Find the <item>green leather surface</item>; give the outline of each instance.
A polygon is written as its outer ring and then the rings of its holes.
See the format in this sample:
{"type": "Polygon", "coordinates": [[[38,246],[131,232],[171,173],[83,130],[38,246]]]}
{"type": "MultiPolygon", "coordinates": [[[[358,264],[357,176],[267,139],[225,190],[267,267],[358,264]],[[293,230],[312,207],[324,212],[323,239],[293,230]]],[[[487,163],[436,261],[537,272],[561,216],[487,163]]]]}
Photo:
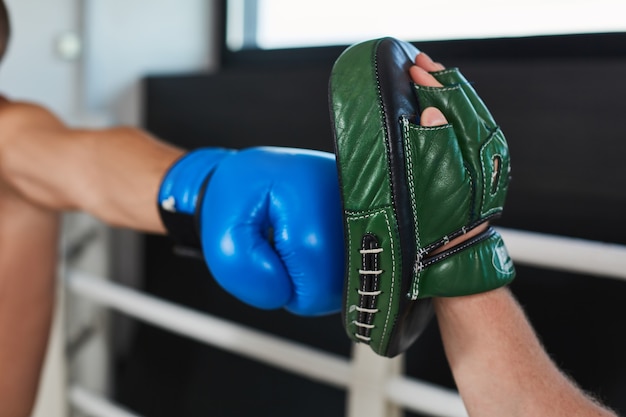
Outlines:
{"type": "Polygon", "coordinates": [[[374,233],[378,238],[382,249],[381,258],[383,273],[379,278],[382,293],[378,300],[378,309],[382,311],[374,317],[374,327],[371,331],[372,347],[381,354],[385,351],[390,335],[390,331],[397,314],[402,271],[396,219],[393,210],[384,130],[381,123],[382,109],[379,101],[374,63],[375,42],[367,42],[353,46],[343,53],[331,75],[330,91],[335,133],[337,153],[347,234],[347,263],[345,300],[344,304],[345,326],[350,337],[357,342],[355,322],[358,313],[355,309],[359,302],[360,270],[362,258],[359,252],[361,237],[366,233],[374,233]]]}
{"type": "Polygon", "coordinates": [[[345,326],[348,334],[354,339],[358,329],[355,324],[357,313],[356,307],[359,303],[358,292],[360,285],[358,272],[361,266],[361,255],[358,250],[361,236],[367,233],[375,233],[380,240],[380,245],[383,250],[380,254],[380,263],[384,272],[378,277],[380,294],[375,307],[381,311],[374,315],[370,337],[372,341],[371,345],[374,350],[381,353],[385,352],[398,308],[398,297],[402,296],[399,292],[400,286],[398,281],[401,276],[398,270],[400,266],[396,259],[398,255],[398,245],[392,229],[393,211],[389,207],[371,211],[367,213],[346,213],[348,232],[348,239],[358,239],[359,242],[348,241],[349,247],[354,248],[348,254],[347,262],[351,271],[345,292],[348,297],[346,301],[346,321],[345,326]]]}
{"type": "Polygon", "coordinates": [[[445,297],[469,295],[501,287],[510,283],[514,277],[513,263],[499,234],[495,233],[491,237],[479,243],[466,248],[461,252],[452,255],[444,260],[425,268],[420,278],[420,297],[445,297]]]}
{"type": "Polygon", "coordinates": [[[506,142],[502,133],[484,104],[471,85],[460,73],[457,69],[451,69],[440,72],[432,73],[444,86],[443,88],[415,86],[421,108],[433,106],[439,108],[444,114],[454,130],[460,151],[477,188],[474,192],[475,202],[471,209],[469,223],[473,223],[488,216],[496,214],[502,211],[508,185],[510,166],[510,159],[506,142]],[[501,161],[500,168],[495,191],[493,187],[494,171],[493,159],[496,155],[501,161]]]}
{"type": "Polygon", "coordinates": [[[405,130],[406,163],[408,167],[408,181],[410,186],[418,247],[423,248],[438,242],[443,235],[450,235],[469,223],[472,206],[472,178],[464,163],[462,153],[451,125],[432,127],[424,127],[413,124],[403,119],[405,130]]]}
{"type": "Polygon", "coordinates": [[[335,130],[339,152],[341,177],[343,183],[348,186],[343,187],[344,210],[358,212],[364,209],[382,208],[391,204],[390,186],[386,161],[385,137],[381,122],[382,109],[379,102],[373,54],[375,50],[371,43],[356,44],[342,55],[340,67],[335,67],[331,76],[332,96],[341,99],[334,101],[332,111],[335,116],[335,130]]]}
{"type": "MultiPolygon", "coordinates": [[[[489,219],[501,215],[506,196],[510,174],[510,158],[506,141],[501,131],[483,102],[470,84],[456,68],[432,73],[444,87],[434,87],[414,86],[421,108],[436,107],[442,111],[450,124],[444,126],[428,128],[415,125],[404,119],[405,147],[407,151],[406,164],[416,166],[408,177],[412,189],[418,246],[426,252],[424,259],[428,257],[429,247],[435,247],[489,219]]],[[[512,262],[502,262],[506,267],[504,271],[495,267],[491,261],[490,254],[497,253],[509,259],[505,246],[501,240],[491,239],[478,245],[486,248],[482,251],[466,250],[427,268],[422,268],[422,259],[418,259],[411,294],[412,299],[433,296],[432,292],[422,288],[428,280],[424,276],[437,276],[441,278],[436,285],[438,296],[449,296],[473,294],[490,290],[506,284],[514,278],[515,273],[512,262]],[[458,273],[461,278],[447,279],[450,274],[458,273]]]]}
{"type": "Polygon", "coordinates": [[[331,74],[329,93],[334,127],[346,233],[346,278],[344,308],[344,327],[353,340],[368,343],[378,354],[390,356],[389,346],[406,337],[400,333],[411,320],[406,315],[413,311],[410,303],[434,296],[459,296],[487,291],[508,284],[516,274],[501,237],[491,229],[476,240],[433,257],[431,252],[482,223],[501,214],[510,176],[510,159],[505,138],[481,99],[457,69],[451,69],[432,74],[443,84],[443,88],[414,86],[414,113],[428,106],[439,107],[449,121],[448,125],[429,128],[414,124],[410,115],[398,117],[403,156],[389,155],[389,132],[383,127],[385,114],[391,110],[383,106],[376,64],[376,55],[381,42],[391,42],[387,37],[350,46],[338,59],[331,74]],[[411,213],[416,250],[410,251],[400,245],[399,224],[393,191],[394,187],[391,163],[400,164],[406,173],[402,187],[408,187],[407,213],[411,213]],[[374,234],[378,241],[374,272],[362,270],[367,262],[361,244],[364,234],[374,234]],[[410,260],[414,271],[402,270],[403,257],[410,260]]]}

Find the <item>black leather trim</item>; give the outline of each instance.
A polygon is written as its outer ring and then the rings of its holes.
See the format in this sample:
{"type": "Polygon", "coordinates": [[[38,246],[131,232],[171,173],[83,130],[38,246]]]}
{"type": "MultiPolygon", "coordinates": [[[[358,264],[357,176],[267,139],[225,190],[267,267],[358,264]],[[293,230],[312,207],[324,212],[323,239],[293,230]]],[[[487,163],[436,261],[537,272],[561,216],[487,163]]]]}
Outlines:
{"type": "MultiPolygon", "coordinates": [[[[413,265],[417,254],[413,216],[406,174],[402,128],[400,122],[402,116],[409,117],[417,123],[420,113],[419,104],[413,89],[409,71],[418,50],[410,44],[391,38],[382,38],[377,46],[375,63],[379,94],[384,115],[384,124],[390,169],[393,204],[399,230],[400,247],[402,260],[402,295],[409,293],[413,277],[413,265]]],[[[411,301],[407,296],[400,296],[398,315],[393,329],[386,356],[394,356],[406,350],[422,332],[432,316],[431,300],[420,300],[411,301]]]]}
{"type": "Polygon", "coordinates": [[[175,244],[193,248],[200,248],[200,241],[196,229],[196,223],[195,216],[189,214],[174,212],[170,212],[165,210],[159,205],[159,211],[162,222],[166,228],[168,234],[173,240],[175,244]]]}

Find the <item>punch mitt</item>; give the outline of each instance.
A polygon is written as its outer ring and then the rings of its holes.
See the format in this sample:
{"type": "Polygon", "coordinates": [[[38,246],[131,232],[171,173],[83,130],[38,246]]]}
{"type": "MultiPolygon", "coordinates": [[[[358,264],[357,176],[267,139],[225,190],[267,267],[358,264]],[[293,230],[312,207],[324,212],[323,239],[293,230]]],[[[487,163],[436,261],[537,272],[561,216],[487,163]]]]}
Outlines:
{"type": "Polygon", "coordinates": [[[510,178],[510,158],[505,138],[480,98],[456,68],[432,74],[445,86],[441,88],[416,86],[411,80],[409,71],[419,51],[411,44],[392,38],[382,38],[353,45],[343,52],[334,64],[329,82],[329,96],[343,209],[346,263],[343,309],[343,321],[348,336],[356,342],[367,343],[379,355],[392,357],[407,350],[423,331],[432,316],[431,297],[459,296],[485,292],[508,284],[515,276],[513,264],[499,234],[491,227],[458,246],[446,247],[450,241],[501,215],[510,178]],[[450,124],[434,127],[419,126],[420,110],[431,106],[440,108],[450,124]]]}

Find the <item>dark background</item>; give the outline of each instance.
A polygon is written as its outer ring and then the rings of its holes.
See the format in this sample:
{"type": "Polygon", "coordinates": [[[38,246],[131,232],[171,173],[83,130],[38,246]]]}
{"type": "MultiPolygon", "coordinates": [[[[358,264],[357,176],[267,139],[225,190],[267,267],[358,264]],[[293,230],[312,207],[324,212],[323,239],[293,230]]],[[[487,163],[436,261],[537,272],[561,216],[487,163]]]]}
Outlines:
{"type": "MultiPolygon", "coordinates": [[[[508,138],[512,157],[513,179],[504,216],[497,224],[501,226],[626,244],[626,170],[623,158],[626,153],[626,34],[594,35],[417,43],[418,47],[448,66],[459,66],[487,103],[508,138]]],[[[148,77],[145,81],[145,127],[159,137],[190,149],[202,146],[245,147],[259,145],[291,146],[332,151],[333,146],[327,102],[327,86],[330,68],[343,47],[223,54],[223,66],[217,73],[148,77]]],[[[132,348],[117,357],[116,400],[146,417],[173,416],[344,416],[345,393],[140,323],[133,335],[132,348]]],[[[512,286],[554,361],[581,385],[621,412],[626,414],[626,337],[622,321],[626,318],[626,282],[518,266],[518,277],[512,286]]],[[[320,318],[299,318],[281,311],[264,312],[245,306],[218,288],[201,261],[173,256],[169,239],[145,235],[145,292],[346,356],[351,350],[338,315],[320,318]]],[[[435,322],[406,355],[408,375],[453,387],[435,322]]]]}

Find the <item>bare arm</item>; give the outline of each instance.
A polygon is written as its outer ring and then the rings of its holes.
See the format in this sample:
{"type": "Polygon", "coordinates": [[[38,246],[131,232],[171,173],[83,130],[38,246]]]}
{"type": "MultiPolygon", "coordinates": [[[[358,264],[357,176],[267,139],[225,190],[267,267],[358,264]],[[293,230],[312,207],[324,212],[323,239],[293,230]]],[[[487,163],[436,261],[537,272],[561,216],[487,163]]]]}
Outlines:
{"type": "Polygon", "coordinates": [[[48,111],[36,105],[11,103],[2,103],[0,107],[0,173],[8,183],[28,199],[48,208],[60,210],[79,210],[87,212],[114,226],[128,227],[149,232],[163,233],[164,229],[159,218],[156,203],[158,189],[162,176],[170,165],[182,155],[183,151],[158,140],[138,129],[123,127],[99,130],[69,129],[48,111]]]}
{"type": "Polygon", "coordinates": [[[54,298],[59,220],[57,214],[34,205],[26,201],[0,182],[0,417],[25,417],[29,415],[36,395],[41,367],[45,354],[52,313],[54,298]]]}
{"type": "Polygon", "coordinates": [[[69,129],[47,110],[37,105],[9,102],[0,98],[0,417],[28,417],[36,396],[41,368],[45,354],[53,309],[59,223],[58,210],[78,210],[85,211],[112,225],[159,233],[164,232],[156,206],[156,197],[161,178],[172,162],[182,155],[182,151],[157,140],[137,129],[123,127],[100,130],[69,129]]]}
{"type": "Polygon", "coordinates": [[[535,416],[568,417],[615,416],[586,395],[570,380],[559,371],[544,350],[520,307],[507,288],[472,296],[435,299],[435,307],[447,356],[457,385],[470,415],[474,417],[499,416],[535,416]]]}
{"type": "Polygon", "coordinates": [[[36,395],[41,367],[45,353],[54,301],[54,279],[56,267],[59,210],[78,210],[85,211],[112,225],[159,233],[164,231],[156,207],[156,197],[161,178],[172,162],[182,155],[182,151],[157,140],[135,128],[117,128],[97,130],[69,129],[47,110],[39,106],[0,100],[0,417],[28,417],[36,395]]]}

